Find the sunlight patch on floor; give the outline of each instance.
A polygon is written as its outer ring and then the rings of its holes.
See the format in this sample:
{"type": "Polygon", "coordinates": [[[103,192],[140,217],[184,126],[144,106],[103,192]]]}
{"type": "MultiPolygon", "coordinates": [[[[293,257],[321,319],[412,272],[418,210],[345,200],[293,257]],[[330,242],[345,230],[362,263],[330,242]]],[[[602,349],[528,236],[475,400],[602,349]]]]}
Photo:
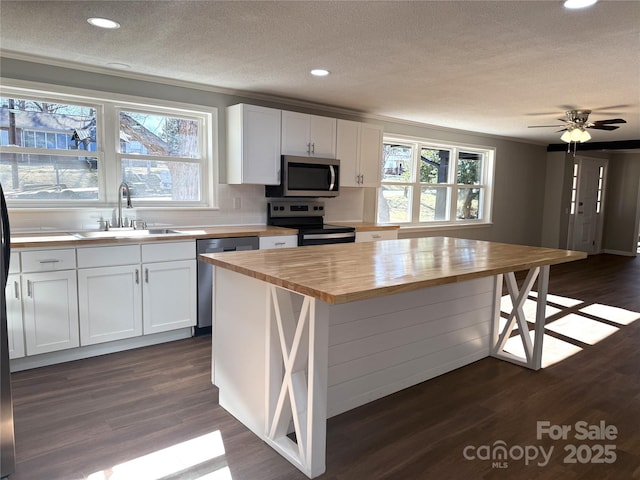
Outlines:
{"type": "MultiPolygon", "coordinates": [[[[550,294],[547,294],[547,302],[559,305],[568,308],[573,307],[585,302],[582,300],[550,294]]],[[[537,299],[537,291],[531,291],[529,295],[530,296],[537,299]]]]}
{"type": "MultiPolygon", "coordinates": [[[[583,350],[582,348],[570,343],[545,334],[543,340],[542,369],[566,359],[583,350]]],[[[523,344],[519,336],[509,337],[505,345],[504,351],[523,358],[525,355],[523,344]]],[[[533,342],[534,331],[529,332],[533,342]]]]}
{"type": "MultiPolygon", "coordinates": [[[[86,480],[160,480],[226,454],[220,430],[208,434],[162,449],[115,466],[109,469],[94,473],[88,476],[86,480]]],[[[208,473],[204,476],[200,476],[197,480],[233,480],[227,466],[217,468],[214,472],[208,473]]]]}
{"type": "Polygon", "coordinates": [[[640,313],[613,306],[598,304],[593,304],[579,310],[580,312],[607,320],[622,325],[628,325],[636,320],[640,319],[640,313]]]}
{"type": "MultiPolygon", "coordinates": [[[[563,360],[583,350],[577,343],[589,345],[594,345],[622,329],[610,324],[615,323],[622,326],[628,325],[640,318],[640,313],[613,306],[598,304],[594,304],[583,307],[576,312],[568,313],[568,310],[585,303],[579,299],[548,294],[545,310],[545,318],[558,317],[546,323],[545,330],[563,336],[565,340],[546,334],[543,341],[542,367],[548,366],[563,360]]],[[[535,323],[537,304],[537,292],[532,290],[523,305],[523,310],[527,323],[535,323]]],[[[510,337],[505,344],[504,351],[516,356],[524,358],[525,352],[519,333],[510,337]]],[[[501,298],[500,307],[502,315],[499,319],[499,332],[503,331],[507,321],[505,316],[511,314],[513,304],[510,296],[506,295],[501,298]]],[[[534,331],[530,329],[529,333],[533,342],[534,331]]],[[[517,324],[514,325],[513,332],[518,330],[517,324]]]]}
{"type": "MultiPolygon", "coordinates": [[[[524,301],[523,309],[527,322],[535,323],[537,304],[537,300],[528,299],[524,301]]],[[[512,310],[513,304],[509,295],[504,295],[501,300],[501,312],[502,312],[508,315],[512,310]]],[[[545,319],[561,311],[560,309],[550,305],[547,305],[545,311],[545,319]]]]}
{"type": "Polygon", "coordinates": [[[546,329],[590,345],[594,345],[600,341],[617,332],[619,328],[575,313],[571,313],[547,325],[546,329]]]}

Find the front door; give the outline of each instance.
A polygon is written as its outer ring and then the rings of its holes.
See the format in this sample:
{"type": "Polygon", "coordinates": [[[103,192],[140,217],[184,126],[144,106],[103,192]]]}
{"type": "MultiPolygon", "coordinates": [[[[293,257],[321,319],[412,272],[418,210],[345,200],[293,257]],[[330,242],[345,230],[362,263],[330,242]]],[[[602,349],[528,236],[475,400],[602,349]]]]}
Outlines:
{"type": "Polygon", "coordinates": [[[582,251],[592,254],[599,253],[601,249],[603,218],[604,194],[605,188],[607,160],[594,158],[576,157],[574,165],[574,175],[572,187],[572,197],[569,228],[569,248],[575,250],[582,251]]]}

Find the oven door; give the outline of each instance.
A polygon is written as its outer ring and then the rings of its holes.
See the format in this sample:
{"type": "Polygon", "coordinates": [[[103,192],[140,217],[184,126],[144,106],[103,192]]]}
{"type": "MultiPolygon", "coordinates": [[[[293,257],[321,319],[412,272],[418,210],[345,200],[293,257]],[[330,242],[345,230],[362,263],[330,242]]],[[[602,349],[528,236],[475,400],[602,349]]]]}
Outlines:
{"type": "Polygon", "coordinates": [[[331,244],[340,243],[348,243],[355,242],[355,229],[352,227],[323,226],[322,228],[306,229],[299,230],[298,239],[298,246],[331,244]]]}

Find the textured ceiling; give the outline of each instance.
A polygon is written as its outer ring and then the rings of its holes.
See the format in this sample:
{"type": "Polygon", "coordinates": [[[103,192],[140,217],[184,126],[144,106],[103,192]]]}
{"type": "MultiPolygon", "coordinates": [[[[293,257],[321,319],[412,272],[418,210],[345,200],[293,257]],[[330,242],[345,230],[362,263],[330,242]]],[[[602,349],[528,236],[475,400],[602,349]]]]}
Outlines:
{"type": "Polygon", "coordinates": [[[129,64],[131,69],[116,74],[136,73],[230,89],[284,97],[417,122],[515,138],[538,143],[560,143],[555,128],[528,129],[529,125],[556,124],[566,108],[592,109],[591,121],[623,116],[629,122],[613,132],[591,130],[594,142],[640,139],[640,1],[601,1],[589,9],[577,11],[564,10],[561,1],[267,1],[0,1],[0,46],[4,56],[107,69],[110,62],[129,64]],[[122,28],[112,31],[99,30],[84,21],[91,16],[105,16],[120,22],[122,28]],[[325,67],[333,73],[326,78],[314,78],[307,73],[314,67],[325,67]]]}

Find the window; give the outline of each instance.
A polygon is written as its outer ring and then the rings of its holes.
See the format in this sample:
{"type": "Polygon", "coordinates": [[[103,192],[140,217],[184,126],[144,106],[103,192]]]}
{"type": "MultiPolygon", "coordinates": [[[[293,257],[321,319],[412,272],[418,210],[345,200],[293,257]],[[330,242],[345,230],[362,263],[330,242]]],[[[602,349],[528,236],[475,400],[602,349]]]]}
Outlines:
{"type": "Polygon", "coordinates": [[[201,170],[202,150],[200,146],[200,139],[202,128],[201,122],[196,119],[164,115],[152,112],[119,110],[119,147],[117,156],[120,160],[123,181],[128,183],[133,198],[156,202],[170,200],[177,202],[198,202],[200,198],[201,170]]]}
{"type": "Polygon", "coordinates": [[[0,177],[7,200],[17,206],[57,207],[61,206],[102,206],[115,203],[121,181],[127,182],[137,206],[213,206],[213,182],[209,180],[215,170],[213,163],[213,124],[215,110],[195,109],[173,104],[154,105],[115,98],[98,98],[62,93],[58,94],[4,87],[0,101],[0,177]]]}
{"type": "Polygon", "coordinates": [[[400,223],[416,225],[454,225],[490,222],[491,185],[494,149],[439,144],[422,140],[397,137],[384,137],[381,184],[378,197],[377,220],[381,223],[400,223]]]}
{"type": "Polygon", "coordinates": [[[97,200],[99,195],[98,184],[98,164],[102,156],[95,154],[97,114],[96,106],[58,102],[24,97],[13,98],[0,97],[0,173],[0,180],[8,200],[22,200],[32,202],[49,202],[53,200],[97,200]]]}

